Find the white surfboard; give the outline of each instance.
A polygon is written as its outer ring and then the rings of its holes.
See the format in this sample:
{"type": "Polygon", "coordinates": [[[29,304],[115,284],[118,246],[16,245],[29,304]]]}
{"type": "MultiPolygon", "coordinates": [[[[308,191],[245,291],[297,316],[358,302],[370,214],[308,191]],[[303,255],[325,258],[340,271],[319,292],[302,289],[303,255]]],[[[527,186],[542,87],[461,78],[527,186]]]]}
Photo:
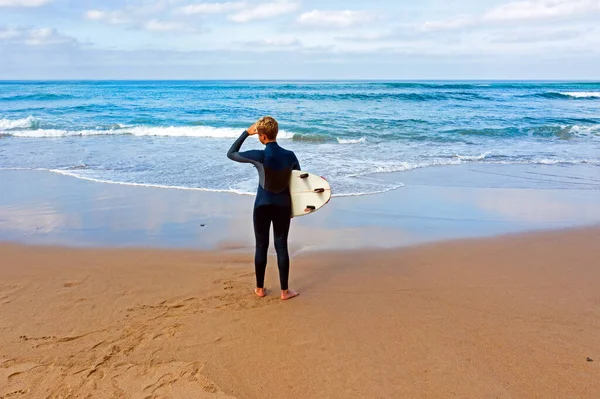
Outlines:
{"type": "Polygon", "coordinates": [[[292,204],[292,213],[294,217],[308,215],[318,210],[330,201],[331,197],[331,189],[329,183],[323,178],[307,172],[299,171],[292,171],[290,182],[290,189],[292,204]]]}

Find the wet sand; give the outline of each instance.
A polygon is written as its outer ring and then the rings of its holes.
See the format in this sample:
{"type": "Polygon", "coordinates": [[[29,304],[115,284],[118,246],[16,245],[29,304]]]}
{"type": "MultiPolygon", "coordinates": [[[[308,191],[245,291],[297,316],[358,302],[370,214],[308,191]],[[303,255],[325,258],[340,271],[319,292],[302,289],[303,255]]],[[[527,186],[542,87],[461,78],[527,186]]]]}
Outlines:
{"type": "Polygon", "coordinates": [[[0,398],[122,397],[135,398],[402,398],[596,398],[600,396],[600,228],[587,228],[429,244],[394,250],[359,250],[296,255],[292,261],[291,286],[302,292],[299,297],[285,303],[277,298],[277,272],[272,260],[267,271],[268,298],[260,299],[252,295],[254,278],[251,254],[142,249],[81,249],[0,244],[0,398]]]}
{"type": "MultiPolygon", "coordinates": [[[[294,219],[290,236],[290,244],[293,254],[314,251],[362,248],[395,248],[450,239],[491,236],[502,234],[576,227],[600,224],[600,183],[597,166],[523,165],[459,165],[448,167],[416,169],[408,172],[375,175],[370,178],[404,186],[397,190],[377,195],[353,197],[335,197],[329,204],[314,215],[294,219]]],[[[86,247],[134,247],[207,250],[221,249],[252,251],[254,243],[251,215],[254,197],[233,194],[100,183],[44,171],[0,170],[0,240],[26,244],[86,247]]]]}

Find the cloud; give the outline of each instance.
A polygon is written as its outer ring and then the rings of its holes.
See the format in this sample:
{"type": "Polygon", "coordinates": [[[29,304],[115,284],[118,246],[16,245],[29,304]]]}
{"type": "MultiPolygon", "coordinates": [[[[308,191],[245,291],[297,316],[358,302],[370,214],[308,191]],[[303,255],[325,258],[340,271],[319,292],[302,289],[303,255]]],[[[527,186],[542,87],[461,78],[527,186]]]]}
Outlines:
{"type": "Polygon", "coordinates": [[[485,21],[525,20],[530,19],[543,19],[561,17],[566,17],[600,11],[600,1],[596,0],[533,0],[531,1],[518,1],[512,2],[493,8],[484,14],[482,18],[485,21]]]}
{"type": "MultiPolygon", "coordinates": [[[[600,60],[600,44],[598,35],[588,35],[586,40],[579,38],[575,43],[565,42],[550,43],[547,49],[531,52],[531,45],[491,45],[487,40],[463,42],[443,47],[432,41],[419,41],[399,42],[389,46],[382,46],[377,43],[364,48],[328,46],[326,41],[321,47],[255,48],[236,46],[244,43],[227,43],[221,48],[209,49],[200,45],[196,50],[150,49],[109,49],[98,46],[74,45],[52,46],[29,46],[0,42],[0,53],[4,56],[0,65],[0,79],[273,79],[397,79],[400,72],[403,79],[576,79],[597,80],[600,76],[596,66],[600,60]]],[[[314,45],[306,37],[300,37],[304,46],[314,45]]],[[[271,43],[276,43],[277,35],[273,35],[271,43]]]]}
{"type": "Polygon", "coordinates": [[[235,11],[244,8],[245,3],[241,2],[227,2],[223,3],[207,3],[193,4],[181,7],[179,10],[184,14],[188,15],[201,14],[212,14],[225,13],[235,11]]]}
{"type": "Polygon", "coordinates": [[[26,28],[22,27],[14,28],[0,28],[0,43],[5,44],[19,44],[34,47],[67,44],[73,45],[78,44],[77,39],[60,33],[56,30],[51,28],[26,28]]]}
{"type": "Polygon", "coordinates": [[[118,10],[114,11],[88,10],[84,16],[89,20],[105,22],[112,25],[123,24],[129,22],[129,20],[122,11],[118,10]]]}
{"type": "Polygon", "coordinates": [[[301,43],[298,39],[292,38],[287,39],[283,38],[285,39],[265,39],[259,42],[259,44],[262,44],[267,46],[271,46],[292,47],[290,46],[296,47],[300,45],[301,45],[301,43]]]}
{"type": "Polygon", "coordinates": [[[368,22],[374,20],[374,15],[368,12],[362,11],[357,11],[345,10],[341,11],[329,10],[315,10],[303,14],[298,18],[298,22],[305,25],[341,28],[346,28],[368,22]]]}
{"type": "Polygon", "coordinates": [[[13,28],[0,28],[0,41],[5,41],[13,39],[20,37],[22,33],[18,30],[13,28]]]}
{"type": "Polygon", "coordinates": [[[58,33],[55,29],[49,28],[39,28],[30,30],[28,35],[25,40],[25,44],[32,46],[40,46],[60,44],[71,43],[77,42],[74,38],[58,33]]]}
{"type": "Polygon", "coordinates": [[[159,20],[154,19],[149,21],[144,24],[144,29],[150,31],[159,32],[180,31],[187,30],[186,26],[180,23],[174,22],[159,21],[159,20]]]}
{"type": "Polygon", "coordinates": [[[112,25],[126,24],[135,29],[142,29],[152,31],[190,31],[195,30],[188,26],[190,20],[181,20],[186,16],[214,14],[228,14],[228,19],[238,23],[274,17],[293,12],[299,8],[299,3],[289,0],[278,0],[269,2],[252,4],[245,1],[235,1],[204,3],[181,5],[180,0],[165,0],[136,7],[129,5],[120,10],[107,10],[91,9],[84,13],[85,19],[106,23],[112,25]]]}
{"type": "MultiPolygon", "coordinates": [[[[185,23],[177,21],[172,21],[160,20],[151,16],[157,12],[149,12],[148,9],[135,8],[127,8],[129,9],[108,11],[100,10],[89,10],[85,12],[84,17],[89,20],[96,21],[112,25],[127,25],[133,29],[144,30],[152,32],[171,32],[194,31],[191,27],[188,27],[185,23]]],[[[155,11],[158,7],[155,5],[150,11],[155,11]]]]}
{"type": "Polygon", "coordinates": [[[276,48],[277,49],[283,49],[281,48],[290,49],[297,49],[302,48],[302,43],[299,39],[295,38],[279,38],[275,39],[267,39],[252,41],[250,41],[243,43],[245,48],[249,50],[263,50],[276,48]]]}
{"type": "Polygon", "coordinates": [[[459,29],[471,26],[475,24],[477,20],[471,17],[456,17],[454,18],[437,21],[427,21],[421,26],[421,30],[425,32],[444,30],[448,30],[459,29]]]}
{"type": "Polygon", "coordinates": [[[391,35],[393,34],[385,32],[387,33],[370,33],[358,35],[342,36],[337,36],[334,38],[336,41],[349,42],[370,42],[383,41],[394,37],[391,35]]]}
{"type": "Polygon", "coordinates": [[[264,19],[278,16],[290,13],[296,11],[299,7],[298,3],[286,1],[276,1],[273,2],[258,4],[252,7],[245,8],[238,12],[228,16],[228,19],[235,22],[248,22],[254,20],[264,19]]]}
{"type": "Polygon", "coordinates": [[[504,22],[516,22],[526,20],[536,20],[565,19],[580,16],[593,15],[600,12],[600,0],[532,0],[528,1],[517,1],[511,2],[492,8],[480,15],[468,16],[460,16],[438,21],[427,21],[421,25],[420,30],[425,32],[462,29],[472,27],[487,26],[504,22]]]}
{"type": "Polygon", "coordinates": [[[515,30],[511,30],[507,32],[501,32],[492,37],[491,42],[496,43],[524,43],[547,42],[552,42],[569,41],[580,37],[591,30],[571,29],[549,29],[551,30],[535,28],[537,29],[515,30]]]}
{"type": "Polygon", "coordinates": [[[55,0],[0,0],[0,7],[31,7],[29,8],[44,6],[42,5],[49,4],[55,0]]]}

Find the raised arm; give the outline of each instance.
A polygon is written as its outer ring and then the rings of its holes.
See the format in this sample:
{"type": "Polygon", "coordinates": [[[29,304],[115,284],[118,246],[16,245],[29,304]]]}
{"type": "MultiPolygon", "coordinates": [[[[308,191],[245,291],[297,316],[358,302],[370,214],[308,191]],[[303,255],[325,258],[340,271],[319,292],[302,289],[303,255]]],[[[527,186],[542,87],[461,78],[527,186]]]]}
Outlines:
{"type": "Polygon", "coordinates": [[[227,153],[227,157],[232,160],[237,162],[246,163],[251,163],[255,165],[262,162],[263,155],[263,151],[257,150],[253,150],[242,152],[240,152],[240,148],[248,136],[249,136],[248,131],[244,131],[238,139],[234,142],[230,148],[227,153]]]}

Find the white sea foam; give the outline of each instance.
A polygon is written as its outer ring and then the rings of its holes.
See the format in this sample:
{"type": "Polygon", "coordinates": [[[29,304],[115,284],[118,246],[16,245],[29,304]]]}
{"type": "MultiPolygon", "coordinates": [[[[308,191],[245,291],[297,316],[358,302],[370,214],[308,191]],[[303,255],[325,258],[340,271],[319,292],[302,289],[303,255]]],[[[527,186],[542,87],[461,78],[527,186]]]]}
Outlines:
{"type": "Polygon", "coordinates": [[[600,92],[563,92],[559,93],[559,94],[572,97],[575,98],[599,98],[600,100],[600,92]]]}
{"type": "MultiPolygon", "coordinates": [[[[220,193],[225,193],[249,196],[256,196],[255,192],[249,192],[232,188],[226,189],[214,189],[198,187],[193,187],[170,185],[155,184],[128,182],[122,182],[95,178],[84,176],[75,172],[58,169],[40,169],[9,168],[1,170],[31,170],[46,171],[66,176],[88,181],[99,183],[121,185],[127,186],[155,188],[181,190],[220,193]]],[[[339,194],[333,193],[332,197],[345,197],[370,195],[383,193],[395,190],[404,186],[402,183],[396,183],[387,187],[370,191],[362,192],[343,193],[339,194]]]]}
{"type": "Polygon", "coordinates": [[[489,151],[479,155],[461,155],[457,154],[453,156],[457,158],[462,161],[479,161],[484,160],[487,156],[491,154],[489,151]]]}
{"type": "Polygon", "coordinates": [[[8,132],[13,136],[18,137],[43,138],[61,137],[78,136],[86,136],[101,135],[118,134],[119,131],[105,130],[83,130],[73,131],[57,129],[39,129],[35,130],[21,130],[8,132]]]}
{"type": "Polygon", "coordinates": [[[404,183],[397,183],[381,189],[377,189],[369,191],[361,192],[354,192],[338,194],[334,192],[331,197],[348,197],[365,196],[369,195],[380,194],[396,190],[402,187],[404,187],[404,183]]]}
{"type": "Polygon", "coordinates": [[[378,165],[370,165],[365,169],[347,176],[348,177],[362,177],[371,175],[401,172],[422,168],[434,166],[448,166],[461,164],[461,160],[455,158],[453,159],[435,159],[423,162],[415,162],[405,161],[381,163],[378,165]]]}
{"type": "Polygon", "coordinates": [[[338,137],[337,140],[339,144],[356,144],[365,143],[366,141],[366,137],[362,137],[359,139],[342,139],[338,137]]]}
{"type": "MultiPolygon", "coordinates": [[[[244,129],[230,128],[219,128],[207,126],[196,126],[146,127],[142,126],[130,127],[120,125],[119,129],[99,130],[101,129],[83,130],[41,129],[33,130],[12,130],[8,133],[13,136],[20,137],[31,137],[36,138],[82,136],[109,135],[123,135],[128,134],[136,136],[175,137],[219,138],[237,138],[244,129]]],[[[281,130],[277,137],[281,139],[291,139],[294,135],[281,130]]]]}
{"type": "MultiPolygon", "coordinates": [[[[392,182],[379,179],[380,174],[384,174],[407,171],[414,169],[436,166],[448,166],[475,163],[516,165],[514,164],[563,165],[600,165],[600,159],[570,158],[559,157],[555,158],[538,157],[529,160],[485,159],[482,155],[475,157],[470,156],[471,160],[452,158],[431,159],[423,162],[390,162],[382,163],[363,168],[355,173],[350,175],[332,170],[329,179],[332,185],[334,197],[341,197],[371,195],[395,190],[403,186],[399,181],[392,182]],[[348,177],[353,181],[345,181],[348,177]]],[[[193,187],[186,185],[133,182],[119,181],[119,176],[103,176],[102,171],[79,170],[71,168],[67,169],[57,169],[8,167],[0,170],[36,170],[47,171],[70,177],[94,182],[118,185],[207,192],[226,193],[251,196],[255,195],[253,188],[243,186],[215,188],[205,187],[193,187]]]]}
{"type": "Polygon", "coordinates": [[[513,162],[516,163],[530,164],[553,165],[563,164],[566,165],[583,165],[587,164],[592,165],[600,165],[600,160],[586,159],[575,159],[557,158],[553,159],[547,158],[536,158],[531,161],[525,162],[513,162]]]}
{"type": "Polygon", "coordinates": [[[570,128],[569,132],[574,134],[583,135],[596,135],[600,134],[600,125],[584,126],[574,125],[570,128]]]}
{"type": "Polygon", "coordinates": [[[32,116],[28,116],[27,118],[17,119],[14,120],[10,119],[0,119],[0,132],[8,130],[19,129],[29,129],[33,127],[38,121],[32,116]]]}
{"type": "MultiPolygon", "coordinates": [[[[122,130],[125,132],[137,136],[160,136],[183,137],[195,137],[218,138],[237,138],[243,130],[238,128],[219,128],[207,126],[195,126],[191,127],[187,126],[181,126],[173,127],[142,127],[126,128],[122,130]]],[[[280,131],[277,138],[284,139],[291,139],[294,135],[284,131],[280,131]]]]}
{"type": "Polygon", "coordinates": [[[129,182],[123,182],[101,179],[94,178],[86,176],[70,171],[58,169],[34,169],[37,170],[45,170],[54,173],[79,179],[100,183],[122,185],[129,186],[158,188],[194,191],[212,192],[219,193],[232,193],[242,195],[255,195],[252,193],[248,193],[233,189],[213,189],[198,187],[177,186],[157,184],[153,184],[129,182]]]}

